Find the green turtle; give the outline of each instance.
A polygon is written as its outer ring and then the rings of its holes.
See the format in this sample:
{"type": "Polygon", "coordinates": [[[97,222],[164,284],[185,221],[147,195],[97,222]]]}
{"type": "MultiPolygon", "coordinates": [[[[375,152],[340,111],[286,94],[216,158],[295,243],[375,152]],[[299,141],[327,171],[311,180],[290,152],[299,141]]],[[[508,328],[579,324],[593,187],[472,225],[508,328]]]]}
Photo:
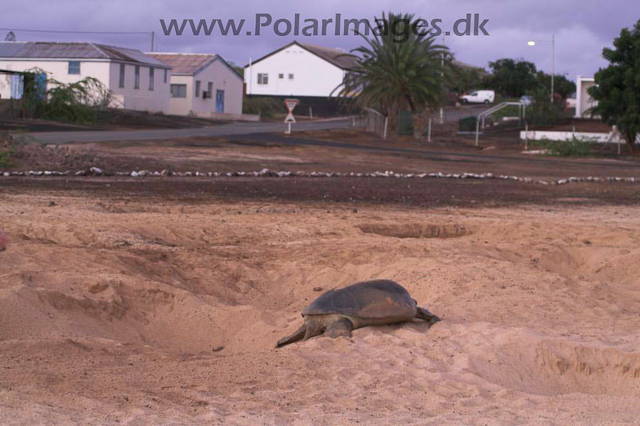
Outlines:
{"type": "Polygon", "coordinates": [[[330,337],[350,337],[352,330],[371,325],[381,325],[412,321],[415,317],[433,323],[441,320],[426,309],[417,306],[417,302],[412,298],[406,289],[394,281],[386,280],[371,280],[373,281],[360,282],[341,289],[330,290],[319,297],[301,312],[305,322],[299,329],[292,334],[279,340],[276,347],[281,347],[302,339],[306,340],[323,333],[330,337]]]}

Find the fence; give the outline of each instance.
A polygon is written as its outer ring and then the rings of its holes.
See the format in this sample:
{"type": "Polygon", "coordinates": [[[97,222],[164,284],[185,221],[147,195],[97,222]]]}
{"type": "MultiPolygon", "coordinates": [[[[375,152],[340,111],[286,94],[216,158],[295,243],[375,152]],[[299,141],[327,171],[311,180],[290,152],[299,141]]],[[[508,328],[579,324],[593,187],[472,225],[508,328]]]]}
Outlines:
{"type": "Polygon", "coordinates": [[[354,126],[359,127],[364,127],[365,131],[376,134],[383,139],[386,139],[388,127],[388,117],[386,117],[377,111],[369,108],[364,108],[362,113],[355,121],[354,126]]]}

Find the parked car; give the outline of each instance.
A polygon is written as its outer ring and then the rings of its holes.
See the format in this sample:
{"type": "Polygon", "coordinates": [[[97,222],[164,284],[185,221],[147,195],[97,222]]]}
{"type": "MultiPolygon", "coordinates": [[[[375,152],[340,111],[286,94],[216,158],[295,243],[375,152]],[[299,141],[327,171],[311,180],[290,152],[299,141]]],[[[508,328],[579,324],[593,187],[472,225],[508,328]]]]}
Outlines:
{"type": "Polygon", "coordinates": [[[462,104],[473,103],[480,103],[489,104],[494,102],[495,98],[495,91],[491,90],[480,90],[470,93],[472,94],[465,95],[460,98],[462,104]]]}
{"type": "Polygon", "coordinates": [[[533,105],[533,99],[532,97],[528,95],[525,95],[520,98],[520,102],[524,104],[526,106],[530,106],[532,103],[533,105]]]}

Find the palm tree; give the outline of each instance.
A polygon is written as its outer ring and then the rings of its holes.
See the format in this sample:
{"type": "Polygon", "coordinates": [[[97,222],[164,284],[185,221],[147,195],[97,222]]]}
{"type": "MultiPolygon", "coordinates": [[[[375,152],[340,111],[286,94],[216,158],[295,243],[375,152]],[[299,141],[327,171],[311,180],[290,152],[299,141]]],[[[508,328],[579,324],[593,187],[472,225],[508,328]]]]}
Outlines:
{"type": "Polygon", "coordinates": [[[447,47],[436,44],[436,38],[417,26],[418,20],[411,14],[389,14],[387,19],[383,13],[382,19],[376,19],[376,27],[369,26],[369,32],[372,36],[368,38],[360,33],[367,44],[351,51],[359,56],[359,66],[347,74],[339,91],[339,96],[346,98],[361,107],[379,108],[386,116],[393,115],[398,108],[407,108],[414,112],[424,108],[434,108],[442,104],[445,96],[445,85],[449,79],[452,59],[447,47]]]}

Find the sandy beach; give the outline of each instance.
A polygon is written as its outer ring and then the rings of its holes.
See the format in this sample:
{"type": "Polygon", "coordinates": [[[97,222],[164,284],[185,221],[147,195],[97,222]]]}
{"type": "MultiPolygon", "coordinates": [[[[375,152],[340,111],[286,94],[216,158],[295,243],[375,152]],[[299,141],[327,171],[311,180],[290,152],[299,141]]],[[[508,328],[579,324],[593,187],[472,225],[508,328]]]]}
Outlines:
{"type": "Polygon", "coordinates": [[[139,423],[312,424],[362,423],[377,424],[634,423],[640,416],[640,338],[637,332],[640,308],[640,220],[636,206],[518,206],[510,208],[431,208],[365,205],[357,208],[335,203],[206,202],[188,203],[161,199],[35,192],[1,195],[0,222],[13,243],[0,257],[0,411],[1,423],[139,423]],[[275,342],[301,325],[300,311],[323,291],[374,278],[392,279],[404,285],[419,303],[444,319],[430,328],[425,322],[358,329],[351,339],[316,338],[275,350],[275,342]]]}

